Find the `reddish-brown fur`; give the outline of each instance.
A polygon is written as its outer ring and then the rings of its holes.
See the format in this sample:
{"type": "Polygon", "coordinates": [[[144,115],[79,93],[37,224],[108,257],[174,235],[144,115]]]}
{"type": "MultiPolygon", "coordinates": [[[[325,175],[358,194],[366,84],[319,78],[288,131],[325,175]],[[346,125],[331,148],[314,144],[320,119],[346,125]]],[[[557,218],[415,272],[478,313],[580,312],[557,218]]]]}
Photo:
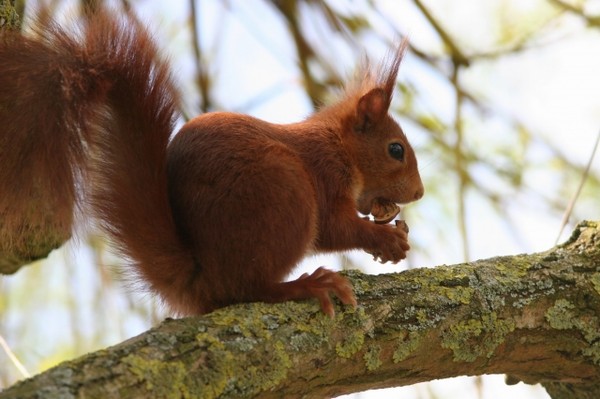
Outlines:
{"type": "MultiPolygon", "coordinates": [[[[79,101],[82,93],[90,91],[74,82],[71,91],[66,91],[61,78],[69,79],[71,54],[81,51],[80,46],[68,37],[62,38],[60,47],[52,45],[43,40],[24,37],[16,32],[4,32],[0,37],[0,241],[0,254],[5,248],[9,252],[23,255],[48,241],[52,244],[58,244],[69,237],[77,195],[75,183],[78,174],[83,173],[84,157],[83,143],[85,132],[77,129],[88,116],[89,106],[79,101]]],[[[46,30],[54,30],[49,24],[46,30]]],[[[88,93],[86,100],[91,99],[88,93]]]]}
{"type": "MultiPolygon", "coordinates": [[[[90,174],[89,195],[90,208],[122,253],[130,259],[142,280],[178,314],[201,314],[232,303],[251,301],[275,302],[316,297],[327,314],[334,314],[329,294],[334,293],[345,304],[356,304],[350,283],[337,273],[321,268],[292,282],[282,282],[308,251],[326,252],[362,248],[394,263],[402,259],[409,248],[404,230],[363,220],[356,212],[368,214],[374,201],[405,203],[419,199],[424,194],[414,153],[398,124],[387,114],[405,46],[404,42],[391,60],[378,71],[367,70],[359,83],[348,89],[338,102],[321,110],[303,122],[287,125],[272,124],[243,114],[209,113],[187,122],[169,145],[178,98],[167,63],[161,60],[149,34],[129,17],[122,20],[101,10],[83,28],[83,41],[47,22],[37,28],[46,32],[45,41],[12,37],[8,44],[0,44],[0,58],[12,58],[30,48],[31,60],[20,59],[20,70],[27,71],[27,63],[49,65],[40,78],[27,83],[32,91],[44,91],[52,77],[61,79],[62,86],[53,86],[54,96],[22,96],[18,85],[11,89],[11,95],[28,104],[33,112],[52,125],[40,123],[33,128],[29,119],[3,115],[0,119],[20,141],[16,150],[24,152],[34,130],[66,160],[41,159],[48,171],[57,166],[86,163],[90,174]],[[89,161],[83,161],[80,151],[66,152],[84,140],[89,146],[89,161]],[[389,144],[400,143],[405,151],[401,161],[389,155],[389,144]]],[[[16,68],[12,61],[0,62],[0,76],[5,76],[16,68]]],[[[11,158],[11,173],[24,174],[17,170],[21,159],[11,158]]],[[[37,179],[46,173],[36,169],[37,179]]],[[[7,99],[0,96],[0,108],[7,99]]]]}

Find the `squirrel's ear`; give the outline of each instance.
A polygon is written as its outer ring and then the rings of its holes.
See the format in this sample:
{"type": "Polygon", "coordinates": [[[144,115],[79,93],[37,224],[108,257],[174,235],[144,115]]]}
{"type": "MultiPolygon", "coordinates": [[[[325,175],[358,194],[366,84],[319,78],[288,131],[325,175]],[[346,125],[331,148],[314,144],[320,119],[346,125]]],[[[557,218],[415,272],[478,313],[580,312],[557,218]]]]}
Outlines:
{"type": "Polygon", "coordinates": [[[363,131],[380,121],[387,114],[390,102],[390,99],[383,88],[376,88],[371,90],[360,98],[357,104],[357,117],[356,130],[363,131]]]}

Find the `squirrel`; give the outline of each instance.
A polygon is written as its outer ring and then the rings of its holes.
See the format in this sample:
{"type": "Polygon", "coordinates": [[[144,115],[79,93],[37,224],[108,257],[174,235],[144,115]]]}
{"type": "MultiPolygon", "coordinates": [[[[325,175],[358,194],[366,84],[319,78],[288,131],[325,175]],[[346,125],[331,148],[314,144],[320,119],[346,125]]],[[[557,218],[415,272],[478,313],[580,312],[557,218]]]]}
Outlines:
{"type": "MultiPolygon", "coordinates": [[[[399,262],[409,249],[406,230],[387,224],[377,224],[360,216],[420,199],[424,192],[414,151],[397,122],[388,114],[398,70],[407,46],[405,39],[379,68],[366,67],[362,79],[348,86],[337,102],[324,107],[299,123],[274,124],[247,115],[225,112],[206,113],[189,120],[172,138],[180,100],[168,62],[162,57],[149,31],[128,12],[123,15],[101,8],[80,22],[78,29],[66,29],[43,13],[34,22],[35,35],[5,32],[0,39],[0,126],[3,195],[17,205],[28,202],[28,192],[5,181],[23,181],[25,187],[42,185],[38,194],[75,197],[79,180],[84,190],[86,207],[121,254],[130,260],[133,273],[175,313],[183,316],[203,314],[234,303],[259,301],[272,302],[317,298],[324,313],[334,316],[333,294],[344,304],[357,306],[351,283],[343,276],[323,267],[292,281],[284,280],[307,253],[363,249],[384,261],[399,262]]],[[[55,198],[46,198],[55,206],[61,207],[55,198]]]]}

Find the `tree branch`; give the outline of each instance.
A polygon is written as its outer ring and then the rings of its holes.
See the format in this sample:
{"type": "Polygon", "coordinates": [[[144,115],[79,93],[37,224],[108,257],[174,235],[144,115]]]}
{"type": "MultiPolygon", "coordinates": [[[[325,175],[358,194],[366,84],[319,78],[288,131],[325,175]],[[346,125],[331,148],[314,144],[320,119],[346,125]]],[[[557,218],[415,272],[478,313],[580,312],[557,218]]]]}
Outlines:
{"type": "Polygon", "coordinates": [[[593,16],[587,15],[584,9],[580,6],[576,6],[561,0],[550,0],[548,1],[558,7],[577,15],[584,19],[590,27],[600,27],[600,16],[593,16]]]}
{"type": "Polygon", "coordinates": [[[492,258],[464,264],[409,270],[401,273],[375,276],[349,271],[360,305],[357,309],[338,307],[336,318],[330,319],[321,313],[317,302],[307,301],[269,305],[256,303],[233,306],[199,318],[169,319],[156,328],[120,344],[65,363],[3,391],[0,398],[69,397],[155,397],[300,397],[304,395],[324,397],[376,388],[400,386],[446,377],[500,373],[510,374],[512,382],[544,383],[551,394],[561,398],[597,396],[600,373],[600,222],[586,222],[579,225],[568,242],[543,253],[492,258]]]}
{"type": "Polygon", "coordinates": [[[15,0],[0,0],[0,29],[16,29],[20,27],[20,17],[15,7],[15,0]]]}

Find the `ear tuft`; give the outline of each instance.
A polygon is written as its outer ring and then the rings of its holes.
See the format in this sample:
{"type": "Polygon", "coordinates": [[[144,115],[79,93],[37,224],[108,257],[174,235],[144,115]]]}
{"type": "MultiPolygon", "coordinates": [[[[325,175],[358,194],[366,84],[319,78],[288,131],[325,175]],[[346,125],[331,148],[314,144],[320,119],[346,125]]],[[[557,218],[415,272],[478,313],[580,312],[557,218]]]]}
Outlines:
{"type": "Polygon", "coordinates": [[[383,88],[374,88],[359,99],[357,106],[357,120],[356,129],[359,131],[364,131],[384,118],[387,114],[390,103],[390,99],[383,88]]]}
{"type": "Polygon", "coordinates": [[[403,38],[397,46],[395,52],[388,57],[380,67],[379,76],[379,85],[385,89],[387,96],[391,99],[396,82],[398,71],[407,49],[409,43],[407,38],[403,38]]]}

